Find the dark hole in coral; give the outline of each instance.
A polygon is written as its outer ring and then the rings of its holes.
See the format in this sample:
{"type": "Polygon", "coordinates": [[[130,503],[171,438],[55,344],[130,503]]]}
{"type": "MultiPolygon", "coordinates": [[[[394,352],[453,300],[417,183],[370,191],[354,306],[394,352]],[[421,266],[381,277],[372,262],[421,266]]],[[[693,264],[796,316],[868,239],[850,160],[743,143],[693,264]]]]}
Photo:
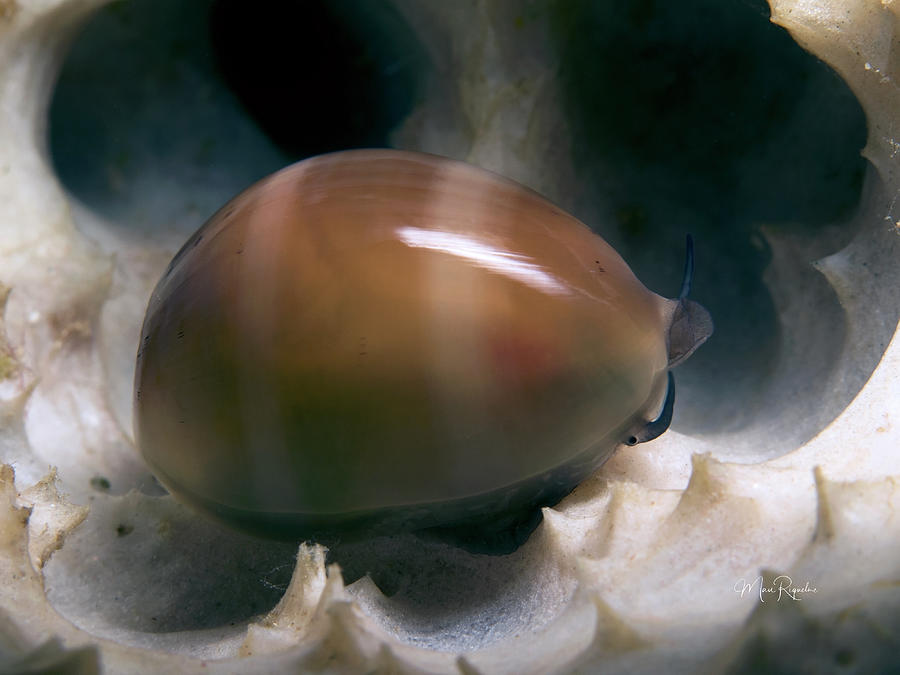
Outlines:
{"type": "Polygon", "coordinates": [[[110,490],[111,486],[110,482],[107,478],[98,475],[91,478],[90,480],[90,484],[92,488],[98,491],[104,492],[110,490]]]}
{"type": "Polygon", "coordinates": [[[418,84],[428,64],[410,29],[389,4],[355,0],[292,2],[265,1],[251,6],[230,0],[131,0],[114,2],[94,13],[75,40],[63,64],[50,106],[49,147],[58,176],[69,191],[95,212],[127,227],[152,230],[174,229],[173,241],[181,240],[230,198],[256,180],[306,155],[353,147],[389,144],[390,133],[410,112],[418,95],[418,84]]]}
{"type": "Polygon", "coordinates": [[[372,3],[350,2],[284,2],[280,0],[263,0],[252,5],[252,12],[242,0],[214,0],[210,16],[212,43],[217,63],[225,80],[260,126],[283,150],[301,157],[344,148],[386,145],[389,132],[409,114],[416,94],[416,42],[397,16],[372,3]]]}
{"type": "MultiPolygon", "coordinates": [[[[693,232],[698,245],[694,298],[709,309],[717,326],[714,336],[678,372],[685,395],[676,411],[675,428],[688,433],[713,433],[739,430],[769,415],[766,392],[783,343],[779,311],[763,278],[773,256],[767,239],[759,235],[760,225],[778,225],[783,233],[813,241],[809,261],[840,249],[854,233],[833,226],[853,213],[859,202],[866,163],[859,154],[866,141],[866,124],[860,105],[844,82],[826,65],[798,46],[785,30],[769,22],[767,4],[761,0],[691,0],[677,4],[660,0],[578,0],[556,3],[554,30],[561,59],[560,76],[578,173],[586,185],[584,213],[602,214],[590,224],[616,247],[645,284],[664,295],[675,295],[684,233],[693,232]]],[[[843,325],[833,321],[827,330],[807,332],[818,341],[808,347],[820,364],[835,360],[843,342],[843,325]]],[[[774,453],[780,443],[789,448],[814,434],[840,410],[835,409],[791,423],[791,438],[772,439],[774,453]]],[[[829,386],[823,370],[802,377],[812,399],[829,386]]],[[[839,311],[834,293],[822,278],[818,295],[839,311]]],[[[847,389],[845,404],[856,393],[847,389]]]]}

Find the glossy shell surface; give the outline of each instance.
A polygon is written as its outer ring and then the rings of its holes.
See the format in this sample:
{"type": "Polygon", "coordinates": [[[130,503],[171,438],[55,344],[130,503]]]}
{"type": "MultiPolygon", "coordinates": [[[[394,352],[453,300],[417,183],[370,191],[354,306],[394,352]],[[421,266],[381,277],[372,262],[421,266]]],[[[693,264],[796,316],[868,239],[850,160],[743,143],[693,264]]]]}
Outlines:
{"type": "Polygon", "coordinates": [[[135,380],[135,433],[141,452],[160,480],[180,498],[223,520],[263,534],[303,536],[347,527],[384,531],[453,523],[475,514],[500,513],[524,504],[558,499],[605,460],[637,424],[654,416],[665,390],[667,363],[665,306],[668,301],[647,290],[605,240],[537,194],[499,176],[456,161],[400,151],[365,150],[321,156],[295,164],[250,187],[216,213],[180,250],[152,295],[143,328],[135,380]]]}

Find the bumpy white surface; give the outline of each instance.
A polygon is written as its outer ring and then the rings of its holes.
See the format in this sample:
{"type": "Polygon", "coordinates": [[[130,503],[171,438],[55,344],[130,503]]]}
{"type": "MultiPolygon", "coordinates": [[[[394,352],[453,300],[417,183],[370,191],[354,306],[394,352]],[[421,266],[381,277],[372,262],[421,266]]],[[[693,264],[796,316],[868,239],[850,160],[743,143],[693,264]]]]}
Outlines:
{"type": "MultiPolygon", "coordinates": [[[[291,577],[294,547],[263,545],[208,525],[155,490],[130,441],[128,407],[121,404],[146,297],[174,244],[117,229],[71,204],[56,181],[46,154],[45,109],[60,57],[79,21],[102,3],[98,0],[0,0],[0,276],[6,299],[0,355],[0,458],[5,464],[0,479],[0,672],[24,672],[26,665],[51,664],[60,672],[165,672],[278,673],[293,669],[334,672],[533,673],[583,671],[636,672],[740,670],[750,663],[798,667],[786,645],[803,642],[804,667],[867,671],[887,664],[900,618],[900,429],[900,338],[884,345],[870,339],[884,323],[896,323],[900,269],[900,176],[897,143],[900,3],[857,0],[772,0],[773,19],[842,74],[862,103],[870,126],[865,155],[873,165],[853,242],[815,265],[836,291],[848,325],[847,347],[831,371],[835,381],[859,376],[859,363],[881,354],[879,364],[850,405],[812,440],[778,458],[752,464],[729,463],[729,437],[697,439],[671,431],[656,442],[623,450],[599,473],[552,510],[530,541],[512,556],[488,559],[404,536],[343,549],[360,579],[347,587],[320,547],[301,545],[291,577]],[[790,575],[798,600],[759,591],[785,585],[782,574],[790,575]],[[384,580],[361,576],[369,569],[394,567],[384,580]],[[760,578],[747,594],[736,591],[760,578]]],[[[568,179],[564,171],[550,179],[527,174],[531,158],[548,150],[523,141],[530,124],[560,130],[551,78],[522,79],[538,67],[544,36],[533,25],[525,43],[504,38],[502,5],[478,1],[459,14],[403,1],[398,5],[419,33],[453,41],[449,50],[433,44],[449,90],[438,97],[471,128],[467,157],[553,194],[568,179]],[[469,63],[489,64],[494,80],[481,82],[469,63]]],[[[397,137],[405,146],[457,155],[460,145],[432,131],[427,102],[397,137]]],[[[803,292],[777,255],[769,280],[787,325],[803,292]]],[[[803,395],[796,383],[780,390],[785,400],[803,395]]],[[[753,426],[736,443],[753,446],[753,426]]]]}

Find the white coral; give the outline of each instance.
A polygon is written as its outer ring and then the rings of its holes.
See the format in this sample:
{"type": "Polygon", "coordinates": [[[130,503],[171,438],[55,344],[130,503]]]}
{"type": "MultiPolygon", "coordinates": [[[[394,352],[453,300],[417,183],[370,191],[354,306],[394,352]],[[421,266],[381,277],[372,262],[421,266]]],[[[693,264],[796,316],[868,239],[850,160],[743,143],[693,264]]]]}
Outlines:
{"type": "MultiPolygon", "coordinates": [[[[0,562],[0,671],[15,672],[38,662],[63,671],[101,662],[108,672],[282,672],[301,669],[340,672],[540,673],[603,669],[610,672],[667,672],[736,666],[764,644],[776,645],[766,657],[777,664],[779,642],[797,637],[824,647],[804,655],[808,668],[821,670],[852,661],[862,668],[881,666],[889,628],[900,612],[900,452],[896,403],[900,398],[900,339],[883,345],[871,337],[896,328],[900,218],[898,50],[894,33],[900,4],[862,0],[772,0],[773,20],[840,72],[862,103],[870,126],[865,156],[873,165],[853,242],[814,266],[835,291],[848,326],[847,347],[829,369],[833,382],[859,377],[868,359],[879,363],[849,406],[807,443],[779,457],[750,464],[728,463],[733,446],[755,447],[757,458],[771,457],[760,424],[732,436],[698,439],[673,431],[653,443],[623,450],[599,473],[551,510],[531,540],[511,557],[490,560],[404,537],[372,545],[407,557],[410,584],[432,585],[387,596],[367,576],[347,586],[320,547],[301,545],[290,582],[283,565],[293,562],[293,548],[260,545],[202,522],[168,497],[153,496],[153,487],[130,441],[128,399],[131,351],[146,298],[173,243],[125,233],[73,203],[58,186],[46,150],[46,107],[58,67],[71,35],[101,0],[1,0],[0,5],[0,281],[9,291],[0,346],[0,562]],[[229,627],[183,621],[210,611],[209,597],[251,597],[246,580],[284,595],[274,608],[260,607],[229,627]],[[502,586],[492,597],[476,598],[443,586],[450,575],[470,579],[476,591],[502,586]],[[428,617],[426,598],[449,591],[446,616],[428,617]],[[773,597],[788,576],[798,600],[773,597]],[[110,490],[101,476],[143,491],[110,490]]],[[[463,117],[471,136],[449,140],[427,121],[447,113],[427,101],[398,135],[399,144],[465,156],[553,194],[563,189],[572,176],[564,150],[547,142],[525,142],[531,128],[563,130],[550,75],[523,80],[521,68],[535,54],[496,30],[503,5],[479,1],[458,12],[405,1],[396,4],[421,34],[457,41],[434,57],[452,84],[437,96],[463,117]],[[563,169],[553,177],[529,175],[535,157],[550,154],[563,169]],[[475,64],[487,63],[493,79],[481,80],[475,64]]],[[[769,232],[775,260],[767,277],[789,337],[802,339],[805,326],[791,323],[798,298],[794,243],[769,232]]],[[[776,406],[796,406],[799,371],[787,370],[770,390],[776,406]]],[[[820,401],[804,401],[813,416],[820,401]]]]}

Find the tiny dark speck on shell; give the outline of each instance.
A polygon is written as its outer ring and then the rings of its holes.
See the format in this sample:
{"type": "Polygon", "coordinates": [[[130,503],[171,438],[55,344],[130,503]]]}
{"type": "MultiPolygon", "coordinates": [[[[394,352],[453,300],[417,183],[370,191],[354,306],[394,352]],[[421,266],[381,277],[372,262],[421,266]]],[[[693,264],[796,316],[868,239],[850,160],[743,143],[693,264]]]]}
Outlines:
{"type": "Polygon", "coordinates": [[[504,553],[521,543],[540,520],[540,507],[554,504],[605,462],[618,445],[649,440],[666,431],[675,397],[670,369],[688,357],[713,331],[708,312],[683,296],[670,301],[646,289],[606,241],[537,194],[496,174],[442,157],[391,150],[357,150],[314,157],[277,172],[247,189],[211,218],[177,254],[152,295],[144,321],[135,378],[134,417],[136,442],[155,476],[176,497],[212,518],[260,536],[323,541],[413,531],[444,537],[473,550],[504,553]],[[241,261],[222,264],[235,251],[241,261]]]}

